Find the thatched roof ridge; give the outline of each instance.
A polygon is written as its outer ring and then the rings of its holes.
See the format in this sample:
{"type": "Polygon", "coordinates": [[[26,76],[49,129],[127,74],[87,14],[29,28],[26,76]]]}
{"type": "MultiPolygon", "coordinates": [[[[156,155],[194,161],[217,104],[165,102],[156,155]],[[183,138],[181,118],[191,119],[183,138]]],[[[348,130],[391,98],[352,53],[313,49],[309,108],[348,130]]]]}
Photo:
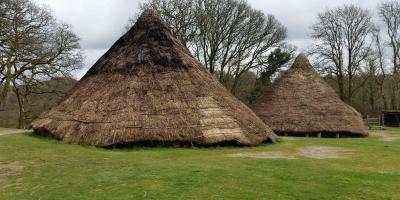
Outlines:
{"type": "Polygon", "coordinates": [[[313,67],[304,53],[300,53],[295,59],[295,60],[292,65],[291,68],[300,68],[306,70],[314,70],[314,68],[313,67]]]}
{"type": "Polygon", "coordinates": [[[84,144],[106,147],[118,145],[151,143],[164,145],[179,144],[202,145],[211,145],[225,143],[253,146],[265,141],[276,141],[277,137],[250,109],[234,97],[216,80],[208,72],[171,33],[158,14],[153,11],[146,11],[137,21],[135,25],[110,48],[94,65],[61,102],[32,123],[33,128],[37,134],[48,135],[69,143],[84,144]]]}
{"type": "Polygon", "coordinates": [[[314,134],[316,135],[320,133],[324,136],[333,136],[337,133],[347,136],[367,136],[368,134],[365,130],[361,115],[353,108],[340,100],[335,91],[324,81],[320,77],[308,60],[304,54],[300,54],[295,60],[292,66],[275,81],[271,87],[267,89],[261,97],[259,97],[251,107],[256,114],[278,134],[289,134],[296,135],[314,134]]]}

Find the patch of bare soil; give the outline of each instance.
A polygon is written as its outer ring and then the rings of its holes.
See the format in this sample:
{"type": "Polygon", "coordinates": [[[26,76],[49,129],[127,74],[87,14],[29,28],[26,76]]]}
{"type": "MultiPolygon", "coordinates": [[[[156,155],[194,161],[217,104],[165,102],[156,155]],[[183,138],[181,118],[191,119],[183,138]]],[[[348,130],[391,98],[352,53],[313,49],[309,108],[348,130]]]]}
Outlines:
{"type": "Polygon", "coordinates": [[[232,154],[228,154],[227,157],[247,157],[255,158],[274,159],[298,159],[292,154],[287,152],[279,151],[271,151],[267,152],[247,152],[232,154]]]}
{"type": "Polygon", "coordinates": [[[306,147],[298,148],[296,152],[273,151],[261,152],[245,152],[225,155],[228,157],[248,157],[253,158],[274,159],[297,159],[301,157],[311,158],[318,159],[342,159],[348,157],[352,152],[349,150],[344,148],[325,146],[310,146],[306,147]]]}
{"type": "Polygon", "coordinates": [[[13,162],[10,162],[0,161],[0,188],[8,187],[7,186],[7,178],[13,176],[17,175],[23,170],[24,166],[20,164],[21,163],[17,161],[13,162]]]}
{"type": "Polygon", "coordinates": [[[387,141],[385,142],[391,141],[400,140],[400,136],[398,135],[391,134],[383,132],[370,132],[370,135],[373,136],[378,136],[382,138],[379,140],[383,141],[387,141]]]}
{"type": "Polygon", "coordinates": [[[297,137],[285,136],[280,136],[280,139],[284,140],[285,142],[285,140],[288,141],[298,140],[298,138],[297,137]]]}
{"type": "Polygon", "coordinates": [[[345,158],[347,154],[348,155],[352,152],[348,150],[343,148],[326,146],[309,146],[307,147],[299,148],[298,150],[298,154],[302,156],[307,158],[322,159],[336,159],[345,158]]]}

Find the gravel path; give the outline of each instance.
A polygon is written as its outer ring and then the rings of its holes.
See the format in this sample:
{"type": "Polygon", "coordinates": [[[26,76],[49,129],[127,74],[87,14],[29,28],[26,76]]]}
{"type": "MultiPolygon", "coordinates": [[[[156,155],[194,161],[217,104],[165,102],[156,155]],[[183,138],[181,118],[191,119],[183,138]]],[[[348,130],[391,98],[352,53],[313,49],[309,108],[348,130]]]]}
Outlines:
{"type": "Polygon", "coordinates": [[[0,132],[0,136],[8,135],[12,134],[16,134],[28,132],[31,132],[31,130],[19,129],[10,129],[8,130],[1,130],[0,132]]]}
{"type": "Polygon", "coordinates": [[[380,141],[387,141],[385,142],[391,141],[400,140],[400,135],[393,134],[382,132],[370,132],[370,135],[374,136],[378,136],[381,137],[380,141]]]}

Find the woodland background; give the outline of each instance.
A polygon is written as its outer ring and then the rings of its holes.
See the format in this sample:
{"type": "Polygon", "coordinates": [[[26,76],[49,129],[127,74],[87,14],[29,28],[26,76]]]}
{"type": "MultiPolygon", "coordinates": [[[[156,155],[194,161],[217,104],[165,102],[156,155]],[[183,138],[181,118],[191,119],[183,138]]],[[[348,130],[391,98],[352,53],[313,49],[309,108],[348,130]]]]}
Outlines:
{"type": "MultiPolygon", "coordinates": [[[[140,4],[140,11],[127,22],[127,30],[142,11],[149,8],[157,10],[176,36],[208,70],[217,79],[234,95],[246,104],[250,104],[269,87],[280,74],[288,68],[299,50],[293,45],[287,42],[287,28],[273,16],[254,9],[244,0],[148,0],[140,4]]],[[[400,3],[396,1],[389,1],[378,4],[375,8],[367,10],[354,5],[343,5],[321,11],[316,17],[316,23],[309,27],[313,42],[305,51],[321,76],[335,89],[342,100],[354,107],[365,116],[377,116],[383,110],[397,110],[400,106],[399,72],[400,56],[400,3]]],[[[28,127],[30,122],[42,112],[48,109],[62,98],[74,85],[78,81],[71,78],[74,71],[82,67],[83,55],[79,45],[79,39],[72,31],[70,25],[62,23],[51,14],[51,10],[37,5],[29,0],[2,0],[0,4],[0,127],[28,127]]]]}

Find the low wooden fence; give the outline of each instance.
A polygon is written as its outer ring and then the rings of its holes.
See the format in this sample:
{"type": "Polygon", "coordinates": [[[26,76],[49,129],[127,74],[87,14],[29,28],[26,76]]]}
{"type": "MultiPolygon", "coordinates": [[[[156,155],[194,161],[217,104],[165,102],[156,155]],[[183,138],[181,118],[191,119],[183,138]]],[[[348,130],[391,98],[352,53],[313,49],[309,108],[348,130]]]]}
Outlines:
{"type": "Polygon", "coordinates": [[[381,118],[371,118],[368,116],[367,115],[365,119],[364,117],[364,122],[367,127],[368,125],[368,127],[370,130],[375,127],[379,128],[380,129],[384,129],[383,126],[383,124],[381,122],[381,118]]]}

